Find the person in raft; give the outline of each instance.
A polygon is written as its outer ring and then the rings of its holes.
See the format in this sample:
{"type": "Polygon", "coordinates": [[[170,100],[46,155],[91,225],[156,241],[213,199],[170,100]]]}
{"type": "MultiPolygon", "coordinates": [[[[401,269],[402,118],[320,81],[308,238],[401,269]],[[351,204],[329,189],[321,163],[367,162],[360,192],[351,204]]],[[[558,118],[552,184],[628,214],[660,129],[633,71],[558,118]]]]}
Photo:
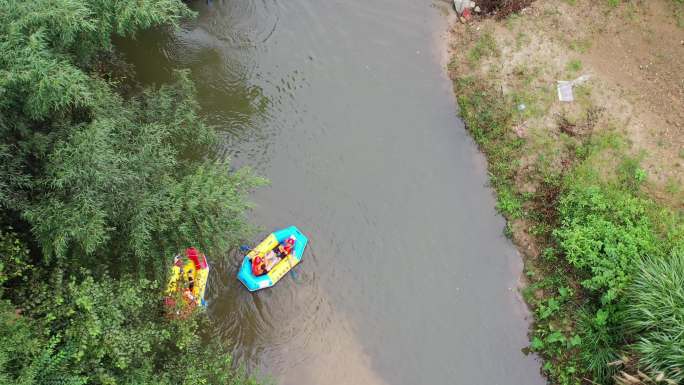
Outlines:
{"type": "Polygon", "coordinates": [[[181,256],[177,254],[177,255],[174,256],[174,260],[173,265],[179,267],[182,271],[183,267],[183,260],[181,256]]]}
{"type": "Polygon", "coordinates": [[[196,269],[198,270],[201,268],[200,265],[199,259],[200,255],[197,249],[193,247],[190,247],[186,249],[186,255],[188,259],[192,261],[196,269]]]}
{"type": "Polygon", "coordinates": [[[194,306],[197,304],[196,299],[192,292],[192,289],[188,288],[186,288],[183,292],[183,297],[190,306],[194,306]]]}
{"type": "Polygon", "coordinates": [[[189,270],[188,272],[187,279],[188,289],[192,292],[194,289],[194,277],[193,270],[189,270]]]}
{"type": "Polygon", "coordinates": [[[287,257],[291,252],[294,246],[296,240],[296,236],[290,236],[285,242],[284,244],[280,244],[273,250],[271,250],[263,259],[258,253],[252,260],[252,271],[253,275],[258,276],[265,274],[269,271],[281,260],[287,257]]]}
{"type": "Polygon", "coordinates": [[[273,250],[272,250],[268,252],[264,258],[265,267],[265,271],[267,272],[271,271],[271,270],[280,260],[276,254],[273,250]]]}
{"type": "Polygon", "coordinates": [[[260,276],[266,273],[266,265],[264,261],[261,256],[258,253],[252,260],[252,272],[254,276],[260,276]]]}
{"type": "Polygon", "coordinates": [[[279,244],[276,248],[276,253],[279,258],[282,259],[288,256],[291,252],[294,246],[296,239],[295,235],[291,235],[284,243],[285,244],[279,244]]]}

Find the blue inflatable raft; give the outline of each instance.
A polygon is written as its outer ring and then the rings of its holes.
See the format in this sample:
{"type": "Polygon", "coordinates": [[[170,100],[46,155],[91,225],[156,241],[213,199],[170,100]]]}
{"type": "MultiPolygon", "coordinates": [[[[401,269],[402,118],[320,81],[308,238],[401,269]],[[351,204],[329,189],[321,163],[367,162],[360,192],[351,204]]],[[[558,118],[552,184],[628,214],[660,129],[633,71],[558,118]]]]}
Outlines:
{"type": "Polygon", "coordinates": [[[289,227],[272,233],[245,256],[237,277],[245,286],[250,291],[254,291],[270,287],[274,285],[288,272],[301,261],[306,246],[308,242],[308,238],[304,235],[294,226],[289,227]],[[255,276],[252,272],[251,260],[258,255],[263,258],[265,256],[280,244],[284,242],[292,236],[295,240],[291,252],[274,265],[266,274],[259,276],[255,276]]]}

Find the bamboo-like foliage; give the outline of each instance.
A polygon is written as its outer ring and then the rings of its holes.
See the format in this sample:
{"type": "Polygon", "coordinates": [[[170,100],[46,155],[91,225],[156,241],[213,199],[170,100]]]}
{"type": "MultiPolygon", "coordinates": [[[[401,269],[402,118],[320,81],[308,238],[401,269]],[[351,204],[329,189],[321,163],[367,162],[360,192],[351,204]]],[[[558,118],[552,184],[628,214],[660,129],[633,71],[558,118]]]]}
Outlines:
{"type": "Polygon", "coordinates": [[[675,252],[668,258],[648,258],[642,262],[634,280],[626,292],[625,329],[637,340],[632,346],[640,356],[640,363],[656,377],[661,372],[668,378],[679,383],[684,382],[684,252],[680,250],[675,252]]]}

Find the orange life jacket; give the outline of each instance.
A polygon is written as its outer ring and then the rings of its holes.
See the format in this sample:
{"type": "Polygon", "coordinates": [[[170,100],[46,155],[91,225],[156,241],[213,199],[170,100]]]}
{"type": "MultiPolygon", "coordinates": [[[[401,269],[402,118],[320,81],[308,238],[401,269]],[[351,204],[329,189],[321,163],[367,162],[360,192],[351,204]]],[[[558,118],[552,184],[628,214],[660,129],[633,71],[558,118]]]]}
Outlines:
{"type": "Polygon", "coordinates": [[[264,264],[262,258],[258,256],[257,256],[253,258],[252,263],[252,271],[253,275],[258,276],[262,275],[265,273],[264,264]]]}

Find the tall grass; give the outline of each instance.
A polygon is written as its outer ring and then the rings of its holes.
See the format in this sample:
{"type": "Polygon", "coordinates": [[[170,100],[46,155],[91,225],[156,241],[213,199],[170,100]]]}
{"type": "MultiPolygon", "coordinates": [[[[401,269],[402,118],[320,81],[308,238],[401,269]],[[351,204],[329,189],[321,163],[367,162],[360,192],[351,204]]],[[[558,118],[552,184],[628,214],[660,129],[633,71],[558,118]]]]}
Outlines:
{"type": "Polygon", "coordinates": [[[582,308],[578,313],[577,333],[582,336],[582,343],[579,350],[583,368],[594,376],[593,381],[600,383],[607,383],[616,371],[617,368],[608,364],[619,359],[617,347],[623,342],[616,324],[620,322],[613,317],[610,317],[610,311],[603,309],[593,312],[586,308],[582,308]]]}
{"type": "Polygon", "coordinates": [[[641,356],[640,363],[653,374],[661,373],[678,383],[684,383],[684,252],[675,252],[668,258],[648,258],[643,260],[633,281],[626,291],[625,325],[627,332],[637,340],[631,346],[641,356]]]}

